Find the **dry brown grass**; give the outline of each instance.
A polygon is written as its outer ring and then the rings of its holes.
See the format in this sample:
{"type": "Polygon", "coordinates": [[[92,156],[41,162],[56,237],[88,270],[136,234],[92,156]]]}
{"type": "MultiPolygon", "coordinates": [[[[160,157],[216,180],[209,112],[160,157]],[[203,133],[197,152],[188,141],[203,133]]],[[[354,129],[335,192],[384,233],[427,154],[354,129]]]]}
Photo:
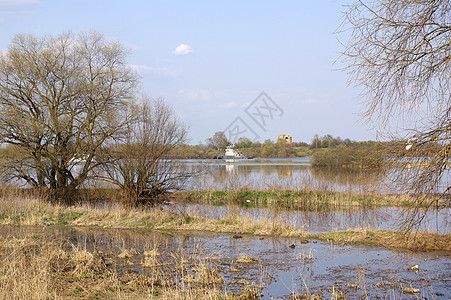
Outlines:
{"type": "Polygon", "coordinates": [[[195,284],[203,286],[210,286],[219,285],[224,283],[224,279],[219,273],[216,269],[208,267],[204,262],[201,263],[193,269],[193,273],[189,274],[182,278],[182,282],[186,284],[195,284]]]}
{"type": "Polygon", "coordinates": [[[245,264],[254,263],[258,263],[259,261],[258,259],[252,256],[246,255],[241,255],[236,261],[236,263],[241,263],[245,264]]]}
{"type": "MultiPolygon", "coordinates": [[[[19,233],[20,237],[9,236],[0,242],[0,299],[150,299],[154,298],[161,299],[257,299],[249,297],[244,298],[240,295],[250,295],[252,291],[245,287],[239,292],[231,293],[225,291],[223,278],[216,266],[214,258],[203,255],[201,248],[195,247],[201,253],[189,253],[182,249],[177,249],[170,255],[171,259],[162,264],[158,263],[146,263],[147,259],[157,259],[160,255],[159,245],[143,249],[141,254],[144,258],[142,264],[147,270],[145,275],[132,272],[120,273],[117,264],[110,264],[106,262],[111,259],[101,252],[94,250],[89,250],[84,246],[71,244],[70,240],[61,237],[48,240],[44,237],[27,233],[19,233]]],[[[137,249],[124,247],[120,253],[138,254],[137,249]]],[[[128,256],[124,256],[121,260],[126,260],[128,256]]]]}
{"type": "Polygon", "coordinates": [[[130,228],[148,226],[159,220],[169,219],[174,215],[168,211],[156,209],[148,210],[140,209],[124,208],[118,205],[111,205],[103,207],[97,207],[87,204],[68,207],[56,204],[51,204],[31,198],[5,198],[0,200],[0,224],[7,225],[42,225],[63,224],[85,226],[127,227],[130,228]]]}
{"type": "Polygon", "coordinates": [[[220,220],[202,217],[196,211],[186,212],[178,214],[157,208],[149,210],[124,208],[119,206],[115,206],[98,208],[87,205],[68,207],[50,204],[30,199],[0,200],[0,224],[7,225],[42,225],[46,226],[56,224],[76,226],[98,226],[112,228],[150,228],[160,230],[196,230],[220,232],[245,233],[259,235],[274,235],[291,237],[300,235],[302,231],[284,224],[283,220],[272,217],[255,220],[238,214],[232,214],[220,220]]]}
{"type": "Polygon", "coordinates": [[[10,237],[5,238],[0,244],[0,298],[5,299],[48,299],[53,297],[64,291],[64,280],[61,276],[75,278],[81,276],[92,276],[101,274],[111,285],[115,282],[114,277],[107,272],[104,262],[96,252],[89,252],[83,249],[76,247],[72,249],[65,249],[62,243],[55,244],[50,242],[44,241],[28,236],[22,238],[10,237]]]}
{"type": "Polygon", "coordinates": [[[45,256],[36,257],[32,254],[36,251],[37,244],[34,241],[26,239],[6,239],[1,242],[1,249],[0,282],[0,298],[5,299],[47,299],[51,292],[51,279],[49,271],[49,259],[45,256]]]}
{"type": "Polygon", "coordinates": [[[276,210],[269,216],[261,216],[257,219],[251,219],[238,211],[232,210],[220,219],[214,219],[206,217],[200,211],[190,211],[176,212],[156,207],[149,210],[141,209],[124,208],[118,205],[113,205],[101,207],[94,207],[90,205],[83,205],[68,207],[60,205],[55,205],[40,201],[34,200],[31,196],[22,198],[10,194],[9,196],[0,200],[0,225],[32,225],[45,226],[56,224],[75,226],[97,226],[109,228],[140,228],[152,230],[193,230],[267,236],[300,237],[308,237],[350,243],[364,243],[396,248],[403,248],[417,251],[434,250],[450,250],[450,235],[421,232],[411,233],[371,230],[367,228],[334,233],[327,233],[319,235],[306,234],[302,228],[298,228],[294,225],[287,225],[286,221],[276,210]]]}
{"type": "Polygon", "coordinates": [[[282,220],[274,220],[263,218],[256,220],[250,218],[243,215],[236,215],[226,216],[221,219],[212,219],[200,216],[193,212],[188,215],[185,215],[183,219],[178,220],[181,222],[170,222],[158,224],[157,228],[161,230],[193,230],[217,232],[258,235],[263,236],[272,236],[295,237],[299,236],[304,233],[301,229],[297,229],[293,226],[286,225],[282,220]]]}
{"type": "Polygon", "coordinates": [[[366,244],[382,246],[387,248],[406,249],[412,251],[451,251],[451,234],[442,234],[423,232],[399,232],[379,230],[372,230],[364,228],[359,228],[354,230],[340,231],[318,234],[312,234],[306,235],[312,238],[316,238],[337,243],[366,244]]]}

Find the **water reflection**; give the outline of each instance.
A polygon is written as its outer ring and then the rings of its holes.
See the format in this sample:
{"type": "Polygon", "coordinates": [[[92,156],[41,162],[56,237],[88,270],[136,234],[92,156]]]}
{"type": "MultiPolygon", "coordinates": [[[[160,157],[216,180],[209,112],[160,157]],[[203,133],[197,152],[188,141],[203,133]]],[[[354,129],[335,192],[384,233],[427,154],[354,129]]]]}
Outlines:
{"type": "Polygon", "coordinates": [[[311,167],[310,169],[313,175],[317,180],[321,180],[325,182],[329,182],[333,183],[338,186],[346,186],[354,189],[358,186],[370,186],[375,188],[380,181],[380,179],[384,177],[384,173],[378,170],[373,171],[371,170],[359,170],[343,168],[319,168],[311,167]]]}
{"type": "MultiPolygon", "coordinates": [[[[362,192],[377,191],[383,193],[398,193],[405,192],[392,184],[399,178],[407,178],[410,176],[405,172],[415,172],[416,168],[410,170],[393,168],[387,171],[365,170],[355,170],[340,168],[317,168],[309,166],[307,159],[301,163],[297,161],[269,160],[265,162],[242,161],[225,162],[212,160],[208,162],[200,160],[178,162],[187,170],[199,174],[190,180],[186,187],[193,190],[212,189],[242,188],[265,189],[276,187],[286,189],[312,189],[336,191],[347,191],[362,192]]],[[[451,170],[445,169],[440,179],[437,192],[442,192],[451,185],[451,170]]]]}
{"type": "Polygon", "coordinates": [[[283,163],[269,163],[263,164],[246,162],[248,163],[219,163],[197,164],[187,164],[184,166],[188,171],[193,172],[197,171],[199,175],[192,179],[187,185],[187,189],[203,190],[204,189],[224,189],[233,187],[238,188],[246,187],[256,189],[266,189],[276,187],[287,189],[313,189],[343,191],[362,191],[375,190],[380,180],[381,174],[376,172],[368,172],[337,169],[323,169],[313,168],[307,164],[283,163]]]}

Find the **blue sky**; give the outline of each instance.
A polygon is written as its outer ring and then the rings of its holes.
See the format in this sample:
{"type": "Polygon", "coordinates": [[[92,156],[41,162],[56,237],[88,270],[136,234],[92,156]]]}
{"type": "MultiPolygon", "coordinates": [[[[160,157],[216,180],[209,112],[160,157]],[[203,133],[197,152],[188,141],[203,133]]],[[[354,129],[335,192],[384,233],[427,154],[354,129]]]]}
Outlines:
{"type": "Polygon", "coordinates": [[[370,126],[362,121],[359,115],[358,89],[348,85],[346,73],[334,70],[342,67],[336,62],[341,48],[339,40],[347,37],[334,34],[341,22],[345,1],[320,0],[314,1],[106,1],[7,0],[0,0],[0,50],[6,50],[15,33],[31,33],[36,35],[55,34],[70,30],[75,33],[93,30],[103,33],[110,40],[118,40],[131,50],[129,62],[141,75],[143,93],[155,98],[162,97],[174,108],[181,120],[189,126],[190,143],[195,144],[227,128],[239,117],[261,142],[267,139],[275,140],[279,134],[291,134],[294,141],[310,142],[314,135],[330,134],[356,140],[376,139],[376,133],[370,126]],[[246,114],[246,108],[260,102],[252,102],[264,91],[281,110],[266,118],[265,126],[259,126],[250,114],[246,114]]]}

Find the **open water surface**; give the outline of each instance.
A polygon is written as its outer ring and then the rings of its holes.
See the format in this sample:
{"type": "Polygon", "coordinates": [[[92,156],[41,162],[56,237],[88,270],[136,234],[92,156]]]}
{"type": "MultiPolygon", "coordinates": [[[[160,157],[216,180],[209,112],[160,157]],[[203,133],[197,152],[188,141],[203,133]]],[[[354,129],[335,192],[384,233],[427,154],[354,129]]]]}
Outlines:
{"type": "MultiPolygon", "coordinates": [[[[235,189],[243,187],[258,189],[280,188],[289,189],[324,189],[334,191],[353,191],[357,192],[376,191],[383,193],[399,193],[393,188],[392,181],[400,177],[400,172],[416,172],[416,167],[409,170],[393,170],[385,173],[370,171],[335,169],[313,168],[310,164],[311,158],[294,158],[290,159],[239,160],[174,160],[175,163],[198,175],[192,178],[186,185],[187,189],[235,189]]],[[[437,192],[442,192],[451,185],[451,167],[444,170],[438,186],[437,192]]]]}

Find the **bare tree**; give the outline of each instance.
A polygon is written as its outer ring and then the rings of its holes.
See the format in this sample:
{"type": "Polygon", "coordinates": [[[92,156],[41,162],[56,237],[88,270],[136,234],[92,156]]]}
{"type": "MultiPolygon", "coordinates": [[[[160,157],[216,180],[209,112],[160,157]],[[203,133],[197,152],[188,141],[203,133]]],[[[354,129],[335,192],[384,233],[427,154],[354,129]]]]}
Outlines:
{"type": "Polygon", "coordinates": [[[218,150],[225,149],[230,143],[226,136],[224,132],[220,131],[218,132],[216,132],[212,137],[207,139],[206,141],[208,145],[210,145],[216,149],[218,150]]]}
{"type": "Polygon", "coordinates": [[[103,144],[110,139],[128,122],[122,113],[128,101],[133,95],[136,84],[136,75],[126,64],[127,51],[118,43],[106,41],[102,35],[95,32],[75,36],[69,33],[56,36],[36,37],[32,35],[16,35],[7,52],[0,56],[0,142],[15,146],[20,155],[2,161],[2,173],[6,180],[23,180],[31,186],[49,191],[53,199],[70,203],[75,190],[87,179],[91,171],[102,162],[96,161],[96,155],[103,144]],[[79,161],[84,162],[75,173],[74,166],[79,161]]]}
{"type": "MultiPolygon", "coordinates": [[[[437,204],[440,199],[449,197],[451,190],[448,174],[451,151],[451,2],[447,0],[360,0],[349,6],[345,16],[344,31],[350,32],[350,37],[345,47],[343,58],[351,82],[363,87],[362,97],[365,108],[364,116],[369,120],[374,121],[382,132],[387,132],[395,139],[405,140],[406,144],[401,154],[406,169],[396,171],[396,181],[400,192],[409,192],[415,194],[418,203],[428,208],[437,204]],[[420,153],[430,149],[436,149],[428,159],[418,157],[420,153]]],[[[426,213],[412,210],[405,224],[408,230],[420,224],[426,213]]]]}
{"type": "Polygon", "coordinates": [[[205,143],[205,144],[201,142],[199,142],[199,146],[203,154],[203,155],[207,155],[208,151],[212,148],[212,145],[208,143],[205,143]]]}
{"type": "Polygon", "coordinates": [[[126,125],[117,140],[106,149],[106,159],[109,163],[103,165],[100,176],[127,192],[126,203],[134,206],[154,203],[157,196],[169,191],[179,190],[191,175],[184,167],[166,158],[172,149],[180,145],[186,140],[187,132],[186,126],[178,119],[174,111],[160,99],[153,101],[146,97],[141,104],[130,105],[130,114],[136,117],[126,125]]]}

